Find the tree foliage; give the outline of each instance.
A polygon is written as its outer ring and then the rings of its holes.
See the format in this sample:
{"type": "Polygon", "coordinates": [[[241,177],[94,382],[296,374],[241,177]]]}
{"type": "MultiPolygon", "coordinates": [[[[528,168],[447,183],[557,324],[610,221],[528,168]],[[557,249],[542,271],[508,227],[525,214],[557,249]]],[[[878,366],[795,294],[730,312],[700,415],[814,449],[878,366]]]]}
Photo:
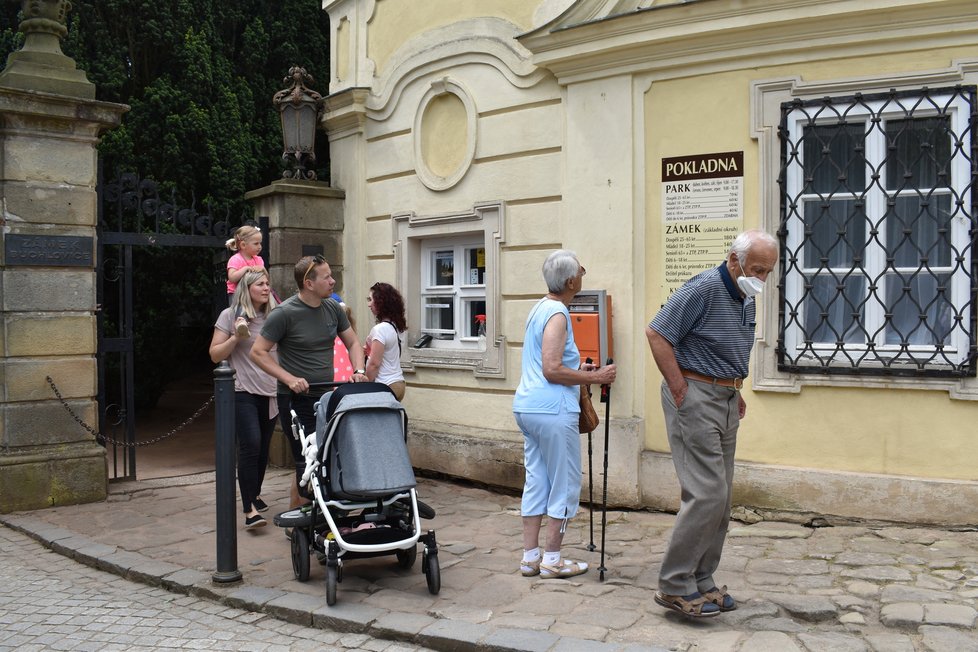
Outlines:
{"type": "MultiPolygon", "coordinates": [[[[328,17],[316,0],[73,0],[62,48],[95,85],[98,100],[130,105],[119,126],[105,133],[99,147],[104,177],[108,180],[128,171],[155,180],[182,205],[216,216],[238,216],[248,211],[242,194],[281,177],[282,142],[278,114],[270,101],[293,64],[303,66],[315,79],[314,89],[326,94],[329,76],[328,17]]],[[[185,360],[206,360],[206,348],[213,319],[213,295],[224,301],[221,284],[222,265],[212,250],[160,249],[146,247],[136,251],[136,351],[138,396],[144,404],[154,404],[165,383],[186,369],[185,360]]],[[[19,31],[19,3],[5,2],[0,5],[0,63],[24,42],[19,31]]],[[[328,179],[328,144],[321,134],[317,141],[317,172],[322,179],[328,179]]]]}
{"type": "MultiPolygon", "coordinates": [[[[265,185],[280,174],[281,135],[271,99],[291,65],[302,65],[321,83],[328,82],[328,19],[318,0],[169,0],[85,0],[73,2],[70,31],[64,47],[97,86],[99,99],[130,104],[131,108],[121,127],[109,133],[103,141],[103,152],[112,172],[127,170],[175,184],[183,191],[190,184],[198,201],[207,200],[217,207],[238,206],[245,191],[265,185]]],[[[325,164],[325,148],[321,148],[320,159],[325,164]]]]}
{"type": "MultiPolygon", "coordinates": [[[[104,134],[100,149],[107,177],[126,171],[152,178],[175,189],[184,203],[207,204],[216,210],[241,209],[243,192],[260,187],[280,176],[282,144],[278,116],[270,101],[292,65],[302,65],[316,80],[316,90],[326,93],[329,70],[328,17],[316,0],[73,0],[63,49],[96,86],[98,100],[127,104],[131,107],[119,127],[104,134]]],[[[0,9],[0,61],[24,42],[17,30],[19,13],[15,3],[5,2],[0,9]]],[[[320,178],[327,178],[328,150],[325,138],[319,137],[316,150],[320,178]]]]}

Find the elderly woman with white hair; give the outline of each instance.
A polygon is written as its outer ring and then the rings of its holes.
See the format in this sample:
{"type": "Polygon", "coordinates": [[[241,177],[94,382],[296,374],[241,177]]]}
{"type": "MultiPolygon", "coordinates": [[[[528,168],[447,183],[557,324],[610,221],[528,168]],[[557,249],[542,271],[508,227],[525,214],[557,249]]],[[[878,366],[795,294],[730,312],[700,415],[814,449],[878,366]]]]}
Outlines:
{"type": "Polygon", "coordinates": [[[611,384],[616,378],[616,368],[613,364],[598,368],[590,364],[581,364],[579,351],[575,343],[568,308],[572,299],[582,288],[585,269],[572,251],[558,250],[548,256],[543,266],[543,275],[550,292],[533,306],[528,316],[523,345],[521,379],[515,395],[513,407],[515,418],[524,436],[525,482],[521,505],[524,550],[520,573],[525,577],[539,576],[544,579],[573,577],[588,571],[587,563],[561,559],[561,546],[567,522],[578,511],[581,486],[581,460],[579,426],[579,386],[583,384],[611,384]],[[544,513],[549,517],[542,555],[538,545],[544,513]]]}

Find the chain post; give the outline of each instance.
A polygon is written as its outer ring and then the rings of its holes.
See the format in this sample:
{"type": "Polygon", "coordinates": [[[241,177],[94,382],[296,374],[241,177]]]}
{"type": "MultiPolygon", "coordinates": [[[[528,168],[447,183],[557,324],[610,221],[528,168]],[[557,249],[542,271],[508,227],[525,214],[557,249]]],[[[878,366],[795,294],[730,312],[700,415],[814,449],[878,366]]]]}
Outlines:
{"type": "Polygon", "coordinates": [[[235,522],[235,470],[234,466],[235,456],[234,370],[225,359],[216,367],[214,373],[214,391],[216,408],[215,423],[216,541],[216,571],[212,577],[214,583],[225,584],[239,581],[243,578],[237,566],[237,546],[235,522]]]}

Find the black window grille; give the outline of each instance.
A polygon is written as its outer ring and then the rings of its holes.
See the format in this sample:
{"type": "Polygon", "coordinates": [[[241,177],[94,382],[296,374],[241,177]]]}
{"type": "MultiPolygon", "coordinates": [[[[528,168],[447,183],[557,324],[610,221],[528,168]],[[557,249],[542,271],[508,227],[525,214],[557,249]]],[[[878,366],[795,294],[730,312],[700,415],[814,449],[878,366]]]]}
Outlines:
{"type": "Polygon", "coordinates": [[[778,362],[782,372],[936,376],[975,376],[976,262],[973,255],[976,229],[976,87],[960,87],[793,101],[783,104],[780,131],[782,155],[779,183],[781,188],[778,362]]]}

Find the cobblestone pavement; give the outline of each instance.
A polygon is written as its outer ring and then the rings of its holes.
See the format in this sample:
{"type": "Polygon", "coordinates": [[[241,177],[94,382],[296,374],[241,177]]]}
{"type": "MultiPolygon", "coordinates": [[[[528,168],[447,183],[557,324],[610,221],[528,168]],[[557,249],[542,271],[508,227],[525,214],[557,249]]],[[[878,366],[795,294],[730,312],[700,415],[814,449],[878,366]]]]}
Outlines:
{"type": "MultiPolygon", "coordinates": [[[[571,522],[565,541],[566,556],[591,562],[592,571],[571,580],[538,580],[519,576],[520,538],[519,497],[443,480],[419,479],[419,497],[438,511],[436,519],[424,523],[437,531],[442,582],[440,594],[429,595],[419,565],[403,571],[389,557],[346,563],[336,607],[324,606],[324,568],[313,561],[310,582],[297,582],[292,572],[289,545],[279,528],[270,526],[255,532],[238,530],[238,562],[245,580],[237,587],[215,587],[209,582],[215,562],[213,477],[188,480],[184,486],[143,483],[113,486],[109,502],[0,516],[0,521],[38,537],[56,550],[127,575],[146,575],[123,563],[133,552],[159,566],[150,575],[197,573],[189,592],[232,606],[242,606],[311,624],[324,617],[381,636],[393,630],[400,639],[438,649],[610,651],[657,650],[728,652],[945,652],[978,652],[978,536],[977,532],[889,526],[843,525],[813,529],[790,523],[766,522],[749,525],[733,522],[718,577],[739,601],[740,609],[705,621],[690,621],[656,606],[652,600],[659,564],[675,517],[669,514],[615,510],[608,513],[606,579],[601,583],[597,569],[600,553],[586,550],[589,539],[587,509],[571,522]]],[[[264,495],[273,513],[287,506],[288,471],[275,470],[266,480],[264,495]]]]}
{"type": "Polygon", "coordinates": [[[337,633],[290,624],[264,615],[227,607],[208,601],[133,582],[78,563],[49,550],[24,535],[5,528],[0,528],[0,650],[88,650],[92,651],[194,649],[252,651],[257,652],[335,650],[367,650],[377,652],[421,652],[427,648],[377,639],[363,634],[337,633]]]}

